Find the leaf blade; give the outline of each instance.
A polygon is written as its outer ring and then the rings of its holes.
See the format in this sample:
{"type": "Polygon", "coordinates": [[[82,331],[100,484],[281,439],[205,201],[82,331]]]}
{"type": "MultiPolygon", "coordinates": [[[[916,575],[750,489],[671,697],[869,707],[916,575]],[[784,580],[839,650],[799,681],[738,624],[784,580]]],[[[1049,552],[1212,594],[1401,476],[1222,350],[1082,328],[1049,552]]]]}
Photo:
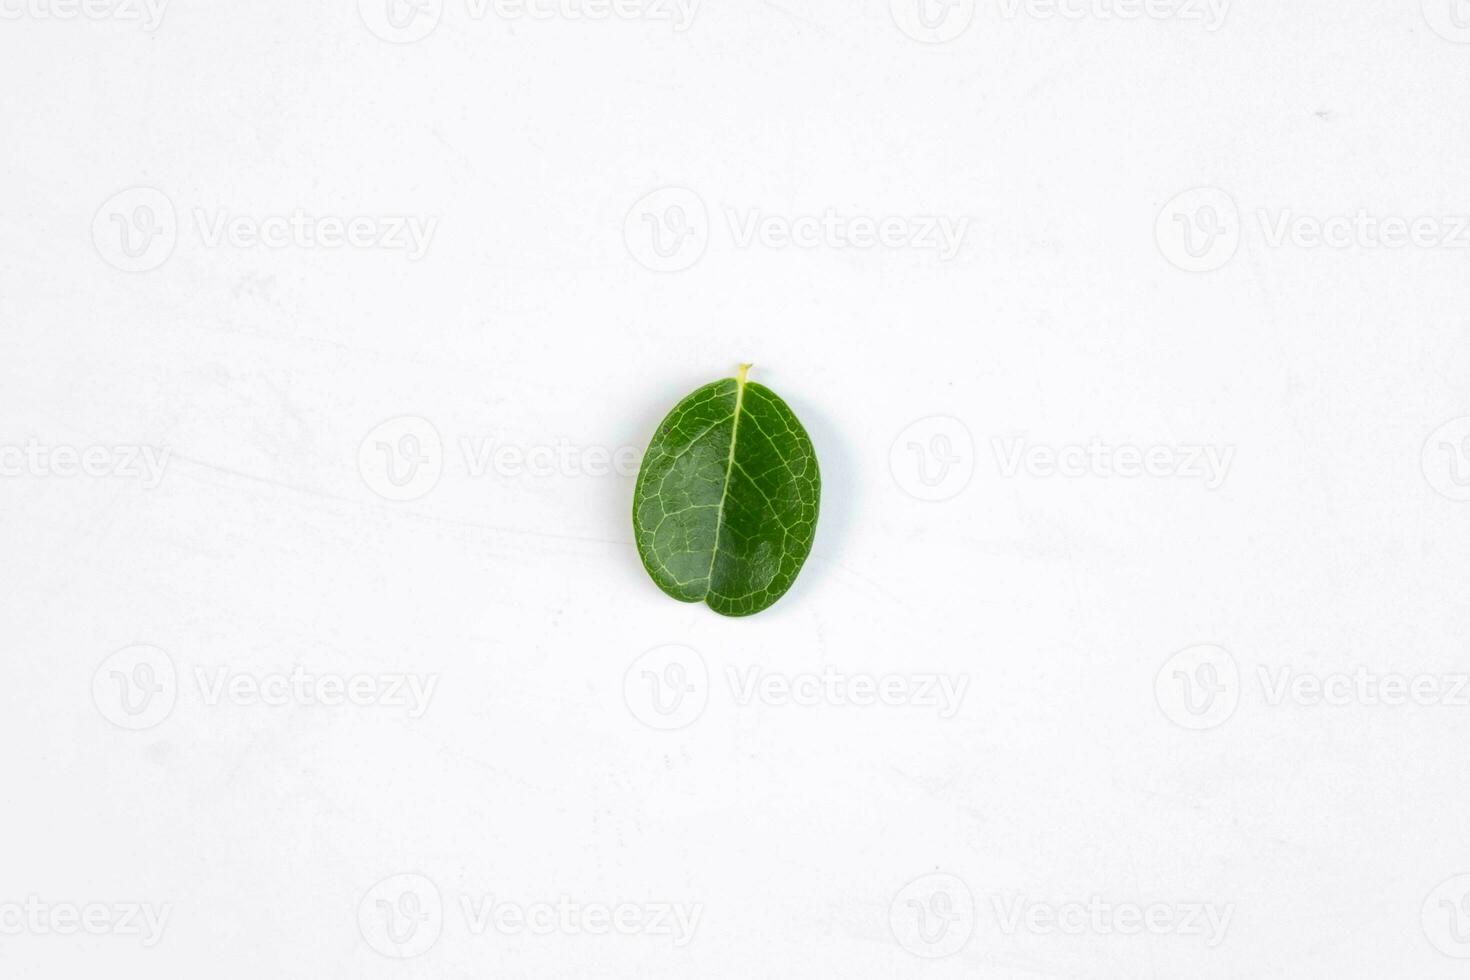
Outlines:
{"type": "Polygon", "coordinates": [[[635,540],[646,571],[665,593],[683,602],[703,601],[722,616],[748,616],[769,607],[790,589],[811,550],[820,501],[820,473],[812,442],[792,410],[770,389],[745,379],[743,368],[740,376],[704,385],[679,402],[661,423],[645,455],[636,486],[633,513],[635,540]]]}

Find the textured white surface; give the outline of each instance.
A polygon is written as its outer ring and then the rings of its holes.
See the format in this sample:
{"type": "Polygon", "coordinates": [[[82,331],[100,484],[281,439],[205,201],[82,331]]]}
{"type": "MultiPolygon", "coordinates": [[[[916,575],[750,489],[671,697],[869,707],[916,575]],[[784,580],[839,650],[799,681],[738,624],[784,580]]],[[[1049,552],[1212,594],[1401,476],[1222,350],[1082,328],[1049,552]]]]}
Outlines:
{"type": "Polygon", "coordinates": [[[1470,696],[1463,684],[1470,556],[1470,230],[1466,232],[1470,11],[1456,1],[1134,4],[937,0],[699,5],[623,0],[600,20],[454,0],[407,4],[172,1],[153,30],[102,0],[71,20],[64,0],[0,0],[0,527],[6,684],[0,699],[0,974],[9,977],[549,977],[1439,978],[1464,975],[1470,941],[1470,696]],[[587,475],[640,449],[675,400],[745,359],[804,419],[824,463],[823,513],[813,558],[794,590],[766,615],[736,622],[668,600],[645,578],[630,540],[631,474],[587,475]],[[167,916],[158,930],[124,922],[128,902],[167,916]],[[1153,475],[1116,476],[1154,446],[1153,475]],[[853,705],[867,685],[901,704],[853,705]]]}

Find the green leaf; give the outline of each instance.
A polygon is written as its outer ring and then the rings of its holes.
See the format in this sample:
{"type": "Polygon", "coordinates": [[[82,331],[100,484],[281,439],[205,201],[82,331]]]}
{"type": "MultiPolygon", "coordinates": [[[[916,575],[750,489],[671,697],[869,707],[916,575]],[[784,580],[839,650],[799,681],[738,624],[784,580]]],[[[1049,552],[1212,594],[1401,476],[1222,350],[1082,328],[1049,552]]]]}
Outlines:
{"type": "Polygon", "coordinates": [[[771,389],[745,379],[750,365],[742,365],[737,376],[707,384],[680,401],[661,423],[643,459],[636,486],[633,513],[635,540],[644,565],[656,584],[671,597],[688,602],[703,601],[721,615],[742,616],[765,610],[791,587],[812,548],[821,490],[818,464],[809,436],[790,409],[771,389]]]}

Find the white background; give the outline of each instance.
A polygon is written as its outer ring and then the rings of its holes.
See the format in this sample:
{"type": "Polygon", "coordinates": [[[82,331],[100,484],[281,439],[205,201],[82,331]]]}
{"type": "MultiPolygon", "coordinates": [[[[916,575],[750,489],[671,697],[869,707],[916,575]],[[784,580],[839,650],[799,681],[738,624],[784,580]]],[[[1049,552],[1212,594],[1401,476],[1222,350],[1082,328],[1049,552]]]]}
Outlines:
{"type": "Polygon", "coordinates": [[[1468,967],[1470,705],[1449,693],[1465,670],[1470,342],[1466,164],[1470,47],[1449,0],[1237,2],[1215,23],[1178,9],[1128,19],[987,0],[918,9],[904,0],[704,4],[683,31],[652,9],[591,20],[432,4],[395,37],[377,4],[174,1],[153,30],[103,2],[93,20],[30,0],[4,0],[0,32],[0,400],[4,778],[0,785],[0,976],[141,977],[1456,977],[1468,967]],[[642,572],[630,536],[631,475],[470,466],[461,443],[599,454],[643,445],[678,398],[748,359],[813,435],[826,479],[815,551],[793,591],[764,615],[734,621],[666,599],[642,572]],[[693,937],[474,929],[464,904],[559,902],[700,907],[693,937]],[[952,718],[932,706],[737,698],[751,667],[790,680],[804,674],[966,678],[952,718]],[[427,708],[210,697],[200,677],[264,678],[299,667],[312,675],[435,678],[427,708]],[[436,222],[426,251],[211,239],[215,221],[415,216],[436,222]],[[1096,438],[1109,447],[1231,450],[1225,479],[1004,467],[1000,445],[1064,452],[1096,438]],[[831,211],[837,218],[969,221],[959,250],[739,238],[752,213],[786,226],[831,211]],[[1326,247],[1270,234],[1282,214],[1311,223],[1356,214],[1442,220],[1448,244],[1326,247]],[[1435,685],[1434,704],[1272,694],[1277,679],[1367,671],[1435,685]],[[24,906],[167,906],[157,943],[123,926],[62,934],[24,906]],[[1007,916],[1089,902],[1162,910],[1173,926],[1131,934],[1103,920],[1062,931],[1007,916]],[[122,471],[69,475],[55,448],[168,451],[158,485],[122,471]],[[662,731],[642,669],[667,654],[692,670],[685,727],[662,731]],[[422,423],[421,463],[442,472],[410,500],[385,499],[385,465],[422,423]],[[406,946],[385,947],[381,920],[405,893],[432,902],[406,946]],[[139,657],[158,670],[150,716],[127,688],[139,657]],[[1193,905],[1230,915],[1223,937],[1186,927],[1193,905]],[[650,234],[686,228],[690,250],[659,258],[650,234]]]}

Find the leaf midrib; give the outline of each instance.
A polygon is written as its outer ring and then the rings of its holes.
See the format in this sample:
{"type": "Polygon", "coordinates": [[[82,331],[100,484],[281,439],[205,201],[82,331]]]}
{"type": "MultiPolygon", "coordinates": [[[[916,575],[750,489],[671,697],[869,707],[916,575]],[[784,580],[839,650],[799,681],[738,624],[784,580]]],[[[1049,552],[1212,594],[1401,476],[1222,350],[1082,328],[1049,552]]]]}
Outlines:
{"type": "Polygon", "coordinates": [[[717,559],[720,539],[723,528],[723,515],[735,462],[736,447],[748,371],[751,365],[742,363],[736,377],[737,389],[726,472],[722,488],[722,493],[716,516],[716,529],[709,567],[706,576],[706,597],[714,593],[713,582],[713,568],[717,559]]]}

